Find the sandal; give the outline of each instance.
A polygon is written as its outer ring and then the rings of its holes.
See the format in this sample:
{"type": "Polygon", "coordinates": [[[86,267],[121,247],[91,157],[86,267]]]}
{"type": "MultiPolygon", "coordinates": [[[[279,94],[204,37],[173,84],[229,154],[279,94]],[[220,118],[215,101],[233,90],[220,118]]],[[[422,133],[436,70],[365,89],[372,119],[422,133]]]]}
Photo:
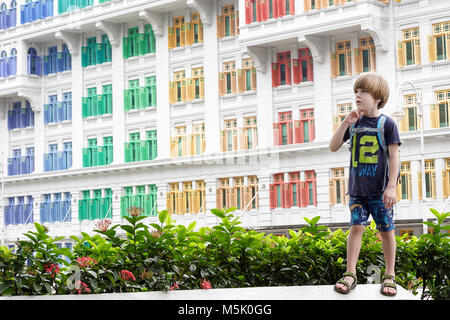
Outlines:
{"type": "Polygon", "coordinates": [[[346,272],[342,275],[344,276],[336,282],[342,284],[348,289],[346,290],[344,290],[335,286],[334,287],[335,291],[342,294],[347,294],[356,287],[357,283],[357,278],[355,274],[350,272],[346,272]],[[349,276],[353,278],[354,280],[354,281],[351,285],[346,281],[344,280],[346,276],[349,276]]]}
{"type": "Polygon", "coordinates": [[[395,279],[396,278],[392,275],[385,274],[382,278],[382,284],[380,289],[380,293],[386,296],[395,296],[397,293],[397,289],[395,279]],[[385,290],[383,289],[387,287],[395,289],[395,293],[387,292],[383,291],[385,290]],[[393,280],[393,283],[385,283],[384,281],[385,279],[389,279],[393,280]]]}

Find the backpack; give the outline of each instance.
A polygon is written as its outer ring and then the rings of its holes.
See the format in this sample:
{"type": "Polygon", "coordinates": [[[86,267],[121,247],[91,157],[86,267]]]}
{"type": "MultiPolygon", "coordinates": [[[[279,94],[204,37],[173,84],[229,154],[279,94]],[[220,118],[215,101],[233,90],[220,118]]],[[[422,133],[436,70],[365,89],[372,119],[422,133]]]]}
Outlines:
{"type": "MultiPolygon", "coordinates": [[[[387,168],[389,168],[389,158],[388,147],[385,140],[384,133],[384,126],[387,119],[387,115],[381,114],[378,120],[377,126],[376,128],[368,127],[359,127],[355,128],[356,122],[351,124],[349,128],[350,130],[349,144],[350,156],[350,161],[352,154],[352,149],[351,142],[354,134],[364,132],[376,132],[377,134],[379,144],[382,150],[384,155],[384,159],[386,159],[383,170],[384,170],[384,174],[383,189],[385,185],[387,178],[387,168]]],[[[399,169],[397,180],[397,183],[400,176],[400,164],[399,169]]]]}

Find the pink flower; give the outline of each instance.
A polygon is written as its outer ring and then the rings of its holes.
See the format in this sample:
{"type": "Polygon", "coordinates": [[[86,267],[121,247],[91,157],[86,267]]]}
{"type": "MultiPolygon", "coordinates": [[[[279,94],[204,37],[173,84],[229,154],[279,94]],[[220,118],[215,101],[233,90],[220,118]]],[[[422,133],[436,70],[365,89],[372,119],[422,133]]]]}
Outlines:
{"type": "Polygon", "coordinates": [[[175,282],[169,289],[171,291],[180,289],[179,288],[179,287],[175,282]]]}
{"type": "Polygon", "coordinates": [[[110,219],[104,219],[99,221],[95,224],[95,228],[100,231],[104,232],[108,230],[108,228],[111,224],[112,223],[110,219]]]}
{"type": "Polygon", "coordinates": [[[81,268],[90,267],[91,267],[96,264],[97,264],[97,262],[96,260],[91,258],[92,257],[79,257],[81,258],[77,258],[77,260],[76,260],[78,264],[81,268]]]}
{"type": "Polygon", "coordinates": [[[58,274],[60,273],[60,269],[58,265],[54,263],[50,264],[47,264],[43,266],[44,269],[46,273],[51,274],[52,277],[54,278],[56,274],[58,274]]]}
{"type": "Polygon", "coordinates": [[[127,211],[131,218],[132,217],[137,217],[141,215],[143,211],[144,210],[140,207],[133,207],[135,206],[128,208],[127,211]]]}
{"type": "Polygon", "coordinates": [[[211,289],[212,287],[212,286],[211,282],[210,282],[205,279],[204,278],[200,284],[200,287],[203,289],[211,289]]]}
{"type": "Polygon", "coordinates": [[[121,272],[121,276],[122,280],[127,281],[131,280],[136,281],[135,277],[134,277],[133,273],[127,270],[122,270],[121,272]]]}
{"type": "Polygon", "coordinates": [[[79,294],[84,293],[90,293],[91,291],[89,287],[84,282],[78,281],[77,281],[75,285],[76,285],[77,289],[75,289],[75,292],[79,294]]]}

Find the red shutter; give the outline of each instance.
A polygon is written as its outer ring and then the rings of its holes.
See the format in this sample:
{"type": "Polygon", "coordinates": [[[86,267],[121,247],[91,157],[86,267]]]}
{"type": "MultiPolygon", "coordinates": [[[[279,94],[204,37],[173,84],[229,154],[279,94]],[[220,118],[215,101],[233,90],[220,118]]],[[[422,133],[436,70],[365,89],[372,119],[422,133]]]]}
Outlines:
{"type": "Polygon", "coordinates": [[[269,0],[262,0],[262,6],[261,4],[262,12],[262,20],[264,21],[268,19],[269,17],[269,0]]]}
{"type": "Polygon", "coordinates": [[[290,6],[289,4],[290,10],[290,14],[293,15],[295,14],[295,0],[289,0],[290,2],[290,6]]]}
{"type": "Polygon", "coordinates": [[[291,85],[292,83],[291,68],[292,70],[291,60],[289,59],[286,63],[286,72],[287,74],[286,81],[287,79],[286,84],[291,85]]]}
{"type": "Polygon", "coordinates": [[[287,133],[288,134],[287,141],[288,144],[293,144],[293,122],[292,120],[287,123],[288,124],[288,128],[287,133]]]}
{"type": "Polygon", "coordinates": [[[256,2],[256,13],[257,17],[256,17],[257,22],[261,22],[262,20],[262,0],[255,0],[256,2]]]}
{"type": "Polygon", "coordinates": [[[276,87],[280,85],[280,79],[279,68],[278,63],[272,63],[272,87],[276,87]]]}
{"type": "Polygon", "coordinates": [[[285,0],[279,0],[279,16],[281,17],[286,15],[286,4],[285,0]]]}
{"type": "Polygon", "coordinates": [[[293,59],[293,83],[297,84],[300,83],[302,78],[301,73],[301,63],[300,59],[293,59]]]}
{"type": "Polygon", "coordinates": [[[274,146],[279,146],[280,144],[280,127],[279,123],[273,123],[273,140],[274,146]]]}
{"type": "Polygon", "coordinates": [[[278,10],[279,6],[278,4],[279,0],[272,0],[273,12],[273,18],[275,18],[275,19],[279,17],[279,13],[278,10]]]}
{"type": "Polygon", "coordinates": [[[308,58],[307,75],[307,80],[309,81],[313,81],[313,58],[311,57],[309,58],[308,58]]]}
{"type": "Polygon", "coordinates": [[[300,121],[298,120],[294,120],[294,134],[295,138],[294,139],[295,143],[300,143],[302,142],[301,139],[300,141],[302,132],[300,130],[300,121]]]}
{"type": "Polygon", "coordinates": [[[250,6],[250,0],[245,0],[245,24],[250,24],[251,22],[250,17],[251,13],[250,6]]]}
{"type": "MultiPolygon", "coordinates": [[[[317,206],[317,198],[316,185],[316,181],[314,181],[316,180],[312,181],[312,185],[313,201],[313,205],[316,206],[317,206]]],[[[341,196],[344,197],[345,197],[345,195],[341,196]]]]}
{"type": "Polygon", "coordinates": [[[308,193],[307,186],[306,182],[300,182],[300,191],[299,189],[300,197],[300,206],[302,207],[306,207],[308,203],[308,193]]]}
{"type": "Polygon", "coordinates": [[[314,118],[313,118],[309,120],[309,132],[310,142],[314,141],[315,139],[315,122],[314,118]]]}
{"type": "Polygon", "coordinates": [[[276,186],[274,184],[270,184],[269,188],[270,192],[270,209],[272,209],[276,208],[277,203],[276,194],[276,186]]]}

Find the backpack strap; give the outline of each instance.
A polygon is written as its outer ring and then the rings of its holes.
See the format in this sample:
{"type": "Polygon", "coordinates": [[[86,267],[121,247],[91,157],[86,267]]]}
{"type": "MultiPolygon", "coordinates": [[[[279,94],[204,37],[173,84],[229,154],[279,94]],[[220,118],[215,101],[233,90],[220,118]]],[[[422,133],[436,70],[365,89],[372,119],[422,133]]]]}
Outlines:
{"type": "Polygon", "coordinates": [[[380,142],[382,148],[385,152],[387,149],[387,147],[384,134],[384,127],[387,117],[383,114],[380,115],[377,126],[377,132],[378,138],[380,142]]]}

